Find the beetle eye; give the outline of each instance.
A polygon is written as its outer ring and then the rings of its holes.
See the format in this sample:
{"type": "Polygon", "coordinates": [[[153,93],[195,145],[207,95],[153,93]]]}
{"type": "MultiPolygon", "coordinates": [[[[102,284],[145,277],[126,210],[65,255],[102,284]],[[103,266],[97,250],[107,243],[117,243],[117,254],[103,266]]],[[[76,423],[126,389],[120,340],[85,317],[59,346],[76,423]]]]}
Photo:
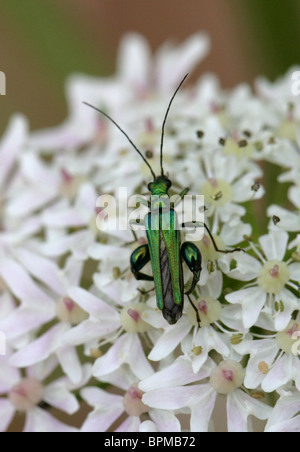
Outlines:
{"type": "Polygon", "coordinates": [[[148,185],[148,189],[151,193],[153,186],[153,185],[154,184],[150,183],[148,185]]]}
{"type": "Polygon", "coordinates": [[[171,181],[167,179],[166,182],[167,187],[170,188],[172,186],[172,182],[171,181]]]}

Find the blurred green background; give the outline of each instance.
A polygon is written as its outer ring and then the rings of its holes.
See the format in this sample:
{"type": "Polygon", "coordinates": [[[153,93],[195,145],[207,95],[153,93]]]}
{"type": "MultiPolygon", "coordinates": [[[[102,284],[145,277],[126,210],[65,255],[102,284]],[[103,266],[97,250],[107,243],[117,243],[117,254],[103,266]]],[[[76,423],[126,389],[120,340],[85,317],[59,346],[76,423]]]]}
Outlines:
{"type": "Polygon", "coordinates": [[[128,31],[138,31],[146,36],[154,50],[169,37],[180,43],[195,31],[204,30],[210,35],[212,42],[211,54],[200,67],[195,77],[205,71],[215,71],[220,78],[224,87],[230,87],[242,81],[252,82],[257,75],[263,74],[272,79],[285,72],[289,66],[300,62],[300,0],[1,0],[0,31],[1,47],[0,70],[6,73],[7,95],[0,97],[0,133],[4,129],[12,112],[20,111],[28,116],[32,129],[55,125],[66,116],[67,108],[64,93],[64,82],[69,73],[82,72],[95,75],[107,75],[113,73],[118,44],[123,34],[128,31]]]}

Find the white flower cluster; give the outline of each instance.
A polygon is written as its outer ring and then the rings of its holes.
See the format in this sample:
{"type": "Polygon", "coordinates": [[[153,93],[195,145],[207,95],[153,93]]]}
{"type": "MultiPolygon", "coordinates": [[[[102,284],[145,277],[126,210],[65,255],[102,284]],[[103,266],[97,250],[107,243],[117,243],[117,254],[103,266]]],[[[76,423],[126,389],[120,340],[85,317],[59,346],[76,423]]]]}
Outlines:
{"type": "MultiPolygon", "coordinates": [[[[291,92],[292,71],[275,83],[257,79],[255,93],[245,83],[230,91],[222,90],[215,75],[205,75],[192,86],[183,87],[177,95],[166,125],[164,146],[165,168],[178,192],[188,186],[193,194],[205,195],[206,221],[218,246],[223,248],[243,247],[246,253],[219,254],[207,234],[197,244],[204,260],[201,278],[192,296],[200,318],[200,329],[194,311],[186,299],[183,315],[176,325],[168,325],[157,307],[151,282],[136,281],[130,270],[129,261],[132,251],[145,241],[145,234],[138,231],[138,241],[134,243],[131,231],[110,231],[98,229],[102,209],[96,208],[98,195],[111,195],[118,199],[120,187],[127,187],[129,195],[147,192],[149,170],[117,128],[81,101],[86,101],[109,113],[147,156],[155,172],[159,173],[159,151],[161,124],[170,98],[184,75],[192,70],[210,49],[207,36],[196,34],[179,47],[166,44],[152,57],[147,42],[139,35],[129,34],[122,41],[116,75],[102,79],[78,75],[68,79],[67,92],[70,112],[66,121],[58,127],[31,133],[25,117],[14,115],[0,144],[0,353],[0,429],[6,432],[17,413],[23,413],[24,431],[170,432],[218,430],[216,415],[222,401],[226,400],[228,432],[253,431],[253,417],[261,420],[259,428],[267,432],[300,431],[300,304],[299,300],[300,258],[300,101],[291,92]],[[80,426],[73,424],[71,416],[79,410],[84,401],[91,407],[80,426]],[[278,205],[275,193],[285,193],[289,192],[278,205]],[[272,200],[271,205],[264,205],[264,199],[272,200]]],[[[184,268],[186,283],[192,277],[184,268]]]]}

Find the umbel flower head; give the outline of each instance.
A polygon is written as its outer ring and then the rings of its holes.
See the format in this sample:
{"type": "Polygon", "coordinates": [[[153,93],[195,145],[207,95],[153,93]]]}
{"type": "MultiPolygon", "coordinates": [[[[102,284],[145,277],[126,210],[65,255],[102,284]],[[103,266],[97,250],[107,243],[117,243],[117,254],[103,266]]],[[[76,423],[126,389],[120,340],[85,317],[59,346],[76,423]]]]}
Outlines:
{"type": "MultiPolygon", "coordinates": [[[[201,239],[186,231],[181,231],[182,243],[188,237],[200,250],[202,258],[200,279],[185,302],[181,318],[172,326],[166,321],[158,307],[152,281],[136,279],[130,269],[130,256],[134,250],[147,244],[146,232],[141,229],[132,234],[129,225],[133,213],[122,197],[121,187],[126,188],[128,196],[145,194],[150,180],[149,164],[155,174],[160,174],[160,150],[162,123],[169,102],[184,75],[193,70],[209,51],[209,38],[201,33],[196,33],[180,45],[164,44],[153,57],[147,41],[139,34],[127,34],[121,42],[115,75],[105,78],[71,75],[67,82],[68,118],[57,127],[31,132],[24,116],[14,115],[0,145],[0,430],[14,429],[14,416],[22,417],[25,431],[144,432],[220,431],[215,415],[219,405],[225,402],[227,430],[233,432],[258,430],[268,432],[299,432],[300,350],[300,218],[299,214],[300,180],[300,103],[291,89],[293,69],[275,83],[260,79],[255,82],[255,91],[246,84],[224,91],[215,75],[204,75],[192,86],[187,80],[177,94],[164,127],[164,170],[172,183],[168,193],[174,195],[189,187],[191,194],[204,196],[203,210],[208,228],[201,239]],[[113,118],[128,135],[145,159],[140,158],[124,135],[102,115],[84,105],[83,101],[92,104],[113,118]],[[106,203],[113,199],[116,207],[108,222],[98,196],[106,203]],[[81,413],[81,423],[75,425],[71,414],[81,413]],[[245,251],[225,254],[217,250],[234,250],[240,247],[245,251]],[[83,403],[90,405],[90,412],[80,411],[83,403]],[[126,228],[112,228],[122,221],[126,228]],[[64,412],[64,423],[60,419],[60,411],[64,412]]],[[[184,263],[182,272],[187,291],[193,283],[192,275],[184,263]]],[[[151,266],[149,262],[142,272],[151,276],[151,266]]]]}

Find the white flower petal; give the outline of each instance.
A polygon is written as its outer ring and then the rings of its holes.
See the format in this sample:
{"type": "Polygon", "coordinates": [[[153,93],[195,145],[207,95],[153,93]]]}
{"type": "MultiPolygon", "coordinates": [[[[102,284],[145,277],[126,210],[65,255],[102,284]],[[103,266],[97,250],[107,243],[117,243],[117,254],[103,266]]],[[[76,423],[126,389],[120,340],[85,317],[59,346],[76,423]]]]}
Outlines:
{"type": "Polygon", "coordinates": [[[222,271],[228,276],[234,279],[242,281],[250,281],[257,278],[259,272],[261,268],[261,264],[258,260],[251,256],[245,253],[241,252],[237,252],[233,255],[229,254],[223,256],[219,258],[219,264],[222,271]],[[231,270],[231,265],[232,261],[236,263],[235,268],[231,270]]]}
{"type": "Polygon", "coordinates": [[[148,357],[151,361],[159,361],[169,355],[177,346],[189,332],[191,328],[190,322],[184,317],[174,326],[169,326],[165,328],[165,331],[155,344],[148,357]]]}
{"type": "Polygon", "coordinates": [[[260,237],[259,241],[264,252],[268,260],[277,260],[282,261],[284,258],[286,252],[288,240],[288,236],[287,232],[283,231],[273,231],[268,234],[260,237]]]}
{"type": "Polygon", "coordinates": [[[74,433],[79,430],[74,427],[72,427],[59,421],[55,418],[49,413],[39,408],[35,408],[27,413],[26,420],[23,432],[32,433],[36,433],[40,432],[47,433],[74,433]]]}
{"type": "Polygon", "coordinates": [[[213,388],[209,384],[205,384],[200,387],[197,396],[197,402],[191,405],[191,419],[190,424],[191,432],[208,432],[209,424],[215,404],[217,395],[213,388]]]}
{"type": "Polygon", "coordinates": [[[10,365],[9,360],[10,359],[8,355],[4,356],[0,356],[0,394],[4,394],[8,392],[20,379],[21,377],[20,370],[10,365]]]}
{"type": "Polygon", "coordinates": [[[62,296],[64,293],[64,285],[61,278],[59,268],[51,261],[32,252],[20,248],[14,250],[14,254],[19,261],[28,271],[32,276],[41,281],[45,284],[57,294],[62,296]]]}
{"type": "Polygon", "coordinates": [[[26,141],[28,129],[28,122],[24,115],[17,114],[12,117],[10,121],[7,129],[1,141],[0,146],[0,159],[1,163],[0,168],[0,188],[6,180],[8,175],[11,170],[18,155],[26,141]]]}
{"type": "Polygon", "coordinates": [[[149,413],[150,418],[152,419],[160,432],[181,432],[181,426],[179,421],[176,416],[172,413],[168,411],[164,410],[160,410],[152,409],[149,413]]]}
{"type": "Polygon", "coordinates": [[[156,426],[154,422],[150,421],[145,421],[141,423],[139,429],[140,432],[153,432],[158,433],[159,431],[159,430],[156,426]]]}
{"type": "Polygon", "coordinates": [[[210,366],[209,364],[199,372],[200,373],[195,374],[192,368],[192,363],[189,357],[181,356],[176,359],[174,363],[169,366],[164,368],[145,379],[142,380],[139,384],[139,388],[144,392],[160,388],[168,388],[171,386],[179,386],[183,384],[188,384],[207,377],[210,373],[210,366]]]}
{"type": "Polygon", "coordinates": [[[158,389],[150,391],[144,394],[142,398],[143,403],[153,408],[169,410],[175,410],[193,405],[198,401],[199,394],[201,394],[201,385],[194,385],[190,386],[183,386],[179,387],[158,389]]]}
{"type": "Polygon", "coordinates": [[[101,323],[96,319],[91,320],[86,320],[82,322],[77,326],[70,329],[62,336],[61,341],[63,345],[70,345],[77,346],[83,344],[87,344],[93,340],[97,340],[110,334],[117,330],[120,325],[120,322],[113,321],[101,323]]]}
{"type": "Polygon", "coordinates": [[[113,322],[119,321],[119,315],[117,311],[107,303],[106,303],[89,292],[79,287],[71,287],[68,292],[68,294],[72,300],[78,304],[83,310],[94,316],[98,317],[106,322],[108,321],[113,322]]]}
{"type": "Polygon", "coordinates": [[[290,280],[299,282],[300,280],[300,263],[293,263],[289,265],[290,276],[290,280]]]}
{"type": "Polygon", "coordinates": [[[10,259],[4,259],[6,260],[0,263],[0,274],[1,276],[9,287],[11,291],[17,298],[21,300],[25,300],[34,301],[39,300],[39,303],[43,303],[47,306],[55,304],[50,297],[49,297],[41,290],[39,288],[30,277],[19,264],[10,259]]]}
{"type": "Polygon", "coordinates": [[[289,382],[293,377],[293,356],[283,355],[280,359],[279,358],[264,379],[262,383],[262,389],[267,392],[271,392],[275,390],[281,386],[289,382]]]}
{"type": "Polygon", "coordinates": [[[15,413],[15,409],[9,400],[5,398],[0,398],[0,432],[5,432],[9,426],[13,418],[15,413]]]}
{"type": "Polygon", "coordinates": [[[70,379],[74,384],[78,383],[82,380],[83,374],[83,370],[75,348],[71,346],[65,346],[67,347],[62,347],[57,350],[57,356],[62,368],[65,373],[70,379]]]}
{"type": "Polygon", "coordinates": [[[135,416],[130,416],[124,421],[123,421],[121,425],[114,431],[116,432],[137,432],[139,431],[140,421],[139,417],[135,416]]]}
{"type": "Polygon", "coordinates": [[[258,400],[251,397],[247,394],[240,390],[237,390],[233,393],[227,396],[227,410],[228,428],[228,432],[248,432],[248,427],[247,423],[249,415],[253,415],[260,419],[267,419],[271,412],[272,408],[258,400]]]}
{"type": "Polygon", "coordinates": [[[161,88],[164,89],[177,86],[185,74],[191,72],[194,68],[206,55],[209,49],[210,44],[206,35],[201,33],[195,33],[180,46],[177,48],[173,48],[169,45],[162,46],[159,50],[156,57],[156,66],[157,64],[156,76],[161,88]]]}
{"type": "Polygon", "coordinates": [[[260,312],[266,301],[266,294],[258,287],[252,287],[228,294],[226,297],[226,300],[234,304],[242,304],[242,317],[244,326],[246,329],[254,325],[259,316],[260,312]]]}
{"type": "Polygon", "coordinates": [[[294,394],[281,397],[277,402],[274,408],[269,417],[265,430],[265,432],[288,432],[286,433],[296,432],[300,431],[300,416],[295,416],[300,410],[300,394],[294,394]]]}
{"type": "Polygon", "coordinates": [[[59,382],[54,382],[46,387],[44,393],[43,397],[43,401],[47,402],[50,405],[59,409],[60,410],[65,412],[71,415],[78,411],[80,406],[78,401],[75,396],[68,391],[63,383],[59,382]]]}
{"type": "Polygon", "coordinates": [[[135,334],[124,334],[115,342],[104,356],[97,359],[94,365],[94,370],[93,372],[94,376],[100,379],[104,376],[118,369],[122,364],[127,363],[135,375],[140,379],[145,378],[153,373],[153,370],[145,356],[144,352],[139,339],[135,334]]]}
{"type": "Polygon", "coordinates": [[[58,324],[51,328],[44,334],[42,336],[23,348],[12,356],[10,361],[12,365],[19,367],[25,367],[30,366],[49,357],[56,349],[60,341],[61,335],[68,329],[68,325],[64,324],[58,324]]]}

